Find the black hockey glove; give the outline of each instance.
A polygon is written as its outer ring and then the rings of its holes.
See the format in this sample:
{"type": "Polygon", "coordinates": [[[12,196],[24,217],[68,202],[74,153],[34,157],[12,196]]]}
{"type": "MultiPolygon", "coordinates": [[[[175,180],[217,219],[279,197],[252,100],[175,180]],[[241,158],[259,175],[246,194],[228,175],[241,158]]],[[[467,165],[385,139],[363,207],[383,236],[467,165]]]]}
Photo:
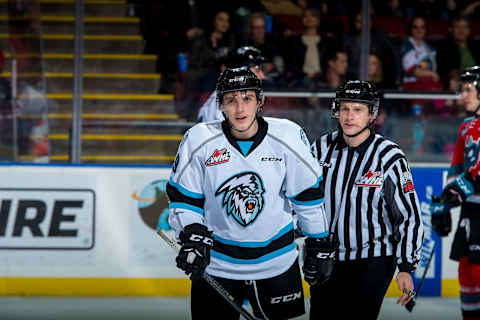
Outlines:
{"type": "Polygon", "coordinates": [[[333,270],[335,259],[335,247],[333,241],[333,236],[322,238],[314,238],[308,237],[305,239],[304,252],[304,262],[303,267],[304,277],[305,281],[311,285],[322,284],[326,282],[330,277],[333,270]]]}
{"type": "Polygon", "coordinates": [[[432,196],[432,201],[430,205],[431,219],[432,227],[435,233],[442,237],[446,237],[451,232],[452,228],[452,223],[450,209],[453,207],[449,204],[441,202],[440,198],[436,197],[437,196],[432,196]]]}
{"type": "Polygon", "coordinates": [[[212,232],[208,230],[206,226],[198,223],[194,223],[186,226],[183,231],[180,232],[179,236],[182,246],[176,259],[177,267],[183,270],[188,275],[192,275],[189,277],[193,280],[199,279],[210,262],[210,250],[213,246],[212,232]]]}
{"type": "Polygon", "coordinates": [[[462,174],[458,176],[455,180],[448,184],[444,189],[441,196],[442,202],[451,205],[452,208],[459,205],[466,200],[466,198],[474,193],[474,189],[470,175],[462,173],[462,174]]]}

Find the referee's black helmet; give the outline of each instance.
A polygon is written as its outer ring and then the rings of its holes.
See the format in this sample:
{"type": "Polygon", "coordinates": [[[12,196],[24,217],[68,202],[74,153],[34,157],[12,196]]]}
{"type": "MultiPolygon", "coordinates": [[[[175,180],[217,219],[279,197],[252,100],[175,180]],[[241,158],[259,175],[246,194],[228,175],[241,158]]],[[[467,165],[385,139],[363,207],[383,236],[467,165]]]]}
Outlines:
{"type": "Polygon", "coordinates": [[[348,101],[364,103],[368,106],[370,114],[371,114],[375,120],[378,114],[379,104],[379,95],[373,83],[369,81],[357,80],[350,80],[345,83],[339,87],[336,91],[336,95],[334,100],[332,104],[332,117],[338,119],[339,116],[340,104],[341,101],[348,101]]]}

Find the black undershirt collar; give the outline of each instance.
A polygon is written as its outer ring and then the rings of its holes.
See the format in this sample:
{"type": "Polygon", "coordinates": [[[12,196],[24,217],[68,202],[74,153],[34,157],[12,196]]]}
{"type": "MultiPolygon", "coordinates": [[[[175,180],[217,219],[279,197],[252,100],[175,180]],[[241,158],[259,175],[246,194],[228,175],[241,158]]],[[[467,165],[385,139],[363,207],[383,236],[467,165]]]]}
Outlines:
{"type": "Polygon", "coordinates": [[[343,135],[342,131],[340,129],[336,141],[337,139],[337,144],[336,149],[338,150],[343,149],[347,147],[351,150],[355,151],[360,154],[364,153],[367,149],[369,145],[373,142],[375,135],[375,133],[373,129],[369,129],[370,133],[366,140],[365,140],[359,145],[355,147],[349,147],[345,141],[343,135]]]}
{"type": "Polygon", "coordinates": [[[239,139],[234,137],[231,132],[230,127],[227,119],[222,122],[222,129],[225,135],[232,146],[236,149],[243,155],[243,153],[240,147],[236,141],[254,141],[250,149],[245,157],[246,157],[255,150],[256,147],[262,142],[266,135],[268,130],[268,123],[261,116],[257,116],[258,130],[256,134],[250,138],[246,139],[239,139]]]}

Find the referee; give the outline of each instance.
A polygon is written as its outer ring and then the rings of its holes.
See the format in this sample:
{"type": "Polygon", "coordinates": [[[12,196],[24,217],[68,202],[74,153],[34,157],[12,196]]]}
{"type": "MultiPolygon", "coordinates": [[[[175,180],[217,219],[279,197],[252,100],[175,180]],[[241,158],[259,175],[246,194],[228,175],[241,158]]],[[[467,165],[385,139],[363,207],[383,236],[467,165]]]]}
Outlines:
{"type": "Polygon", "coordinates": [[[397,144],[375,133],[373,129],[379,106],[379,98],[376,89],[369,81],[347,81],[336,92],[336,96],[332,106],[332,117],[338,120],[338,130],[325,135],[313,143],[312,150],[322,167],[325,186],[325,209],[330,228],[337,238],[336,260],[331,277],[326,283],[311,286],[311,306],[310,319],[377,319],[385,294],[397,267],[399,272],[396,278],[399,288],[403,293],[397,302],[403,306],[415,295],[411,272],[416,268],[423,239],[423,229],[419,204],[413,183],[410,169],[404,154],[397,144]]]}

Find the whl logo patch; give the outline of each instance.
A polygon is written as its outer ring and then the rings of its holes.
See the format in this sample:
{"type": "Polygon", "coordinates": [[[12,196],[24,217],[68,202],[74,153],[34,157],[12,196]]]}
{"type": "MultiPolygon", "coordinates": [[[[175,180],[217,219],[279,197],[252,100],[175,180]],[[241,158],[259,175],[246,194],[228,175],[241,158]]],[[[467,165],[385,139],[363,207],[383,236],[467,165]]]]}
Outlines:
{"type": "Polygon", "coordinates": [[[230,155],[229,150],[228,152],[226,148],[224,148],[220,150],[216,149],[212,155],[206,160],[205,165],[207,166],[211,166],[221,164],[229,161],[230,157],[230,155]]]}
{"type": "Polygon", "coordinates": [[[383,183],[383,177],[381,172],[379,171],[372,172],[370,169],[368,172],[363,175],[360,179],[355,182],[355,186],[356,185],[360,187],[376,187],[376,188],[380,187],[383,183]]]}
{"type": "Polygon", "coordinates": [[[402,188],[404,193],[407,193],[412,192],[415,190],[414,187],[413,180],[411,172],[407,171],[408,172],[402,172],[401,177],[402,188]]]}

